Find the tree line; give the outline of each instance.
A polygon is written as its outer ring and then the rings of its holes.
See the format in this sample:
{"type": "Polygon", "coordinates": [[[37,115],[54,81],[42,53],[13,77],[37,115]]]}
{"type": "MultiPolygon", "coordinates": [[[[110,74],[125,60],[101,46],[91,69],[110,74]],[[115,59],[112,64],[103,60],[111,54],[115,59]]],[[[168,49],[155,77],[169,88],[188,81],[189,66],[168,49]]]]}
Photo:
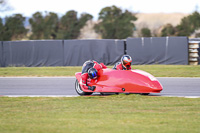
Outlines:
{"type": "MultiPolygon", "coordinates": [[[[80,29],[83,28],[88,20],[92,20],[93,16],[86,13],[82,13],[79,18],[75,10],[69,10],[66,14],[59,18],[57,14],[52,12],[48,12],[44,15],[40,12],[35,12],[29,20],[31,31],[31,35],[27,38],[28,29],[25,28],[24,23],[25,19],[26,19],[23,15],[19,14],[15,14],[11,16],[5,18],[5,24],[0,17],[0,41],[21,40],[24,38],[32,40],[51,39],[77,39],[80,34],[80,29]]],[[[96,32],[102,35],[102,38],[109,39],[123,39],[132,36],[133,30],[132,30],[135,26],[133,22],[137,19],[132,13],[127,10],[123,11],[119,8],[115,6],[106,7],[101,10],[99,14],[99,18],[98,19],[102,21],[95,25],[94,28],[96,32]]]]}
{"type": "MultiPolygon", "coordinates": [[[[30,25],[32,34],[30,35],[28,39],[32,40],[49,39],[75,39],[79,36],[80,32],[80,30],[85,24],[88,20],[92,19],[92,16],[88,14],[81,14],[80,18],[77,17],[77,12],[73,10],[72,10],[70,11],[69,11],[63,16],[59,19],[59,18],[57,14],[52,12],[48,13],[44,16],[43,16],[41,12],[37,12],[33,14],[33,15],[29,20],[30,25]]],[[[24,17],[20,14],[15,14],[15,15],[8,17],[5,18],[5,23],[4,25],[1,18],[0,21],[0,40],[4,41],[15,40],[20,40],[24,38],[27,34],[28,30],[24,26],[25,17],[24,17]]]]}
{"type": "MultiPolygon", "coordinates": [[[[79,18],[75,10],[71,10],[61,17],[60,17],[55,13],[51,12],[47,13],[44,16],[41,12],[37,12],[33,14],[29,21],[31,29],[31,35],[27,38],[31,40],[52,39],[77,39],[80,34],[80,29],[83,28],[88,20],[92,20],[93,16],[86,13],[82,13],[79,18]]],[[[127,10],[123,10],[115,6],[107,7],[102,9],[99,13],[99,18],[98,16],[99,23],[94,26],[95,31],[102,36],[103,39],[124,39],[128,37],[133,37],[133,34],[135,27],[134,23],[137,19],[134,13],[127,10]]],[[[24,27],[24,22],[26,18],[20,14],[15,14],[5,18],[4,24],[1,17],[0,20],[0,41],[21,40],[27,36],[28,30],[24,27]]],[[[160,36],[188,36],[194,32],[195,30],[200,28],[200,14],[196,11],[188,16],[183,18],[180,23],[180,24],[174,27],[170,24],[164,25],[160,36]]],[[[147,28],[141,29],[141,33],[143,37],[151,37],[151,31],[147,28]]]]}
{"type": "MultiPolygon", "coordinates": [[[[181,20],[180,24],[179,24],[176,26],[175,27],[170,24],[165,25],[163,29],[162,30],[162,35],[160,36],[189,36],[197,30],[200,29],[200,13],[196,11],[194,12],[190,15],[186,17],[185,17],[181,20]]],[[[195,35],[197,36],[195,37],[200,37],[200,33],[199,33],[195,35]]]]}

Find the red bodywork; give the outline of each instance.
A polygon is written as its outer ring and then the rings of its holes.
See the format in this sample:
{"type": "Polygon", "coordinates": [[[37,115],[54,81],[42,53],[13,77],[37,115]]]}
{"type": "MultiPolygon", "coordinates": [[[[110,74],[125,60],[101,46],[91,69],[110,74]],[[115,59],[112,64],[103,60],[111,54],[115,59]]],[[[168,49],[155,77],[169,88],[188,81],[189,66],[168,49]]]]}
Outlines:
{"type": "MultiPolygon", "coordinates": [[[[94,91],[88,90],[87,90],[82,87],[80,88],[85,92],[106,92],[125,93],[159,93],[163,88],[162,86],[156,78],[150,74],[146,72],[139,70],[119,70],[107,69],[103,69],[98,72],[99,76],[96,80],[92,80],[88,82],[88,85],[91,86],[96,86],[96,88],[94,91]]],[[[80,85],[81,76],[81,73],[79,72],[78,71],[75,75],[80,85]]]]}

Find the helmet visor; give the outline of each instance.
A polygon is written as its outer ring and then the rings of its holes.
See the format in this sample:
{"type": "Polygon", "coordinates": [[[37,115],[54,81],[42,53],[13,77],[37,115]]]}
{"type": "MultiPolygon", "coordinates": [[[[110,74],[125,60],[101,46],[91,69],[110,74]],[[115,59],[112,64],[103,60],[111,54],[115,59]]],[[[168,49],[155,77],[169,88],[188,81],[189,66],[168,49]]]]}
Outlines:
{"type": "Polygon", "coordinates": [[[97,78],[97,74],[98,73],[94,72],[92,74],[93,79],[97,78]]]}

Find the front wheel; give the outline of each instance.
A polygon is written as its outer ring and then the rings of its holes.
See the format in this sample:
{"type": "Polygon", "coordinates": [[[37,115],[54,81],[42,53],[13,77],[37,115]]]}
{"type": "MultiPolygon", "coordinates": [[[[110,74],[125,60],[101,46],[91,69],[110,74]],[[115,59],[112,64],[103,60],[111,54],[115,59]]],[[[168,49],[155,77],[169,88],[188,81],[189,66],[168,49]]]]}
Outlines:
{"type": "Polygon", "coordinates": [[[77,79],[76,78],[75,85],[75,89],[78,94],[82,96],[87,95],[91,95],[93,93],[91,92],[84,92],[81,88],[79,83],[77,79]]]}

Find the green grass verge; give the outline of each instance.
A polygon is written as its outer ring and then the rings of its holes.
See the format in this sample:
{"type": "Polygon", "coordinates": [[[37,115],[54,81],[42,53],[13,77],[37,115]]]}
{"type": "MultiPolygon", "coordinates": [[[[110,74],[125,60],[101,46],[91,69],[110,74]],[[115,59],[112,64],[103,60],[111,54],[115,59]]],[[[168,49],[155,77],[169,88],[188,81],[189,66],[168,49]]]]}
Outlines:
{"type": "MultiPolygon", "coordinates": [[[[79,67],[75,66],[77,67],[1,67],[0,70],[0,75],[1,77],[14,76],[36,76],[40,77],[47,76],[74,76],[75,72],[80,72],[82,68],[83,67],[79,67]]],[[[133,65],[132,68],[134,69],[138,69],[146,71],[157,77],[200,77],[200,66],[181,65],[133,65]]],[[[112,66],[109,66],[109,68],[112,68],[112,66]]]]}
{"type": "Polygon", "coordinates": [[[129,95],[119,94],[121,95],[105,96],[96,96],[64,98],[59,97],[55,98],[41,97],[36,98],[20,97],[16,98],[0,97],[0,133],[69,133],[95,133],[132,133],[130,132],[149,133],[199,133],[200,129],[199,122],[200,124],[200,99],[179,98],[171,97],[159,97],[135,95],[129,95]]]}

